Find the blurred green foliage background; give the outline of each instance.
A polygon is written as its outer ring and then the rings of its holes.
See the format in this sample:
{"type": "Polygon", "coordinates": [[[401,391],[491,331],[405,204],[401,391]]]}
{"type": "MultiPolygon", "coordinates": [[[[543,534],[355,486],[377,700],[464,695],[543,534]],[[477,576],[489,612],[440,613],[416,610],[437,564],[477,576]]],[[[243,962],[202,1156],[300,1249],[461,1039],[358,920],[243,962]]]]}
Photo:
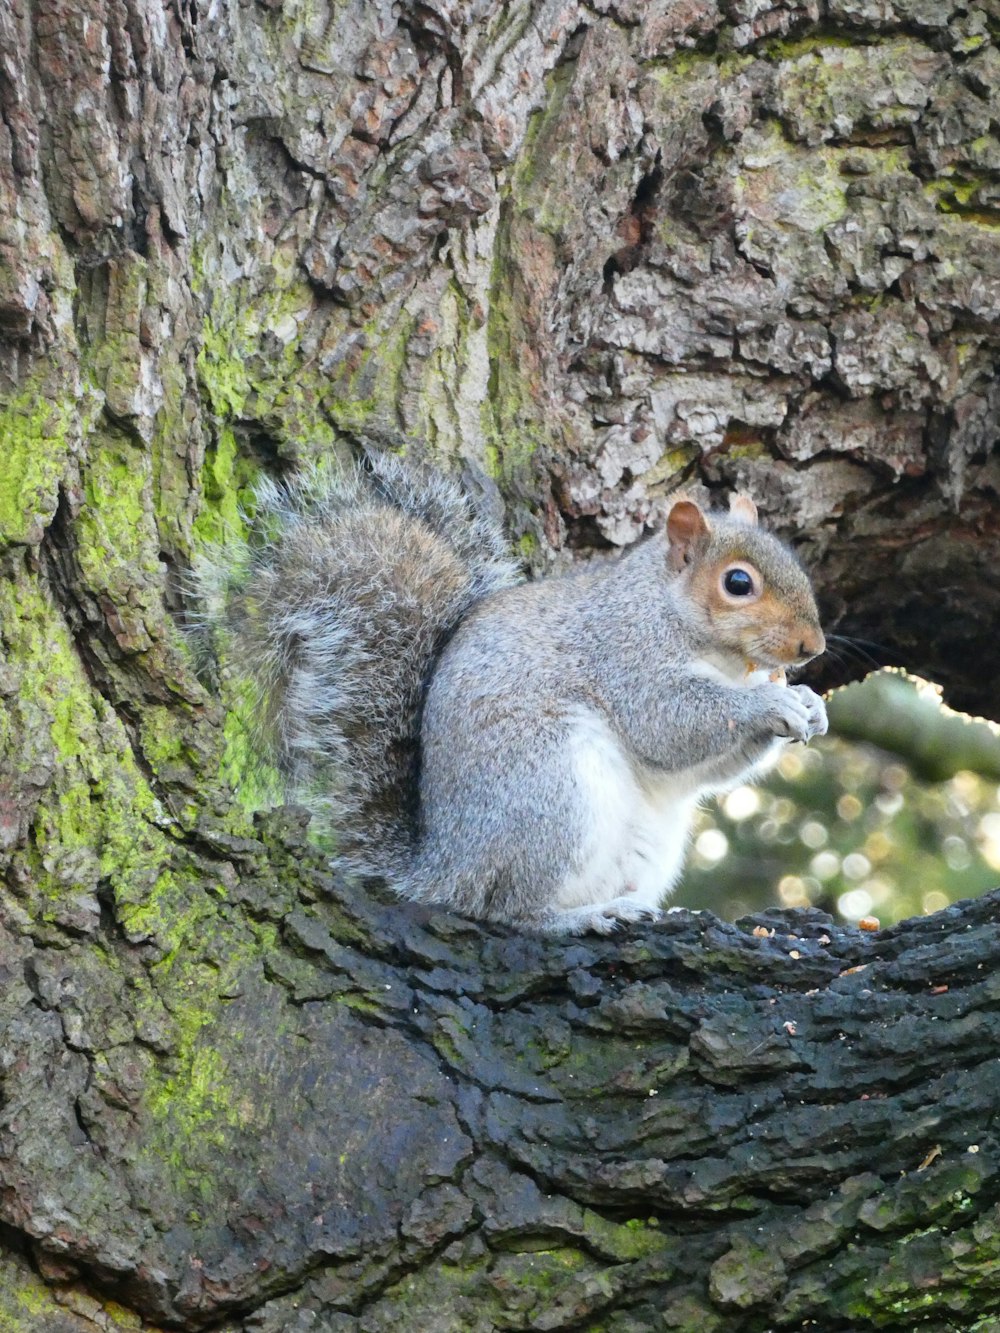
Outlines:
{"type": "Polygon", "coordinates": [[[961,898],[977,895],[1000,884],[1000,728],[969,719],[942,706],[937,688],[897,671],[882,671],[829,697],[831,735],[807,746],[789,746],[776,769],[759,785],[739,787],[701,811],[686,875],[671,905],[708,908],[730,919],[771,906],[816,906],[849,923],[873,914],[883,926],[907,916],[936,911],[961,898]]]}

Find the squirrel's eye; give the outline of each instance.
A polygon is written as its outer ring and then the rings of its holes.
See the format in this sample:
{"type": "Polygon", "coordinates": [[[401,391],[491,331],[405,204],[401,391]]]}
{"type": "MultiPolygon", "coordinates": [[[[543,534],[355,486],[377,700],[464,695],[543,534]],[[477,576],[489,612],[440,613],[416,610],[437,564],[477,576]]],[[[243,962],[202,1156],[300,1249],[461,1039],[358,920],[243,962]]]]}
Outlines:
{"type": "Polygon", "coordinates": [[[733,596],[741,597],[749,595],[754,591],[754,584],[752,576],[745,569],[737,567],[726,571],[723,581],[723,585],[726,592],[733,596]]]}

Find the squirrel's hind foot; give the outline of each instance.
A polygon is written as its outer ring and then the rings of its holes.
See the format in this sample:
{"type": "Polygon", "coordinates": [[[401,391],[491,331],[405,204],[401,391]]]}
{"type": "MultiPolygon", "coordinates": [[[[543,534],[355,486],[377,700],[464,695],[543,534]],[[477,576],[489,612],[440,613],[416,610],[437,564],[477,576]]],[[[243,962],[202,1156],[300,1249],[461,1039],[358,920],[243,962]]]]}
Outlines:
{"type": "Polygon", "coordinates": [[[633,896],[621,896],[601,904],[550,912],[539,925],[540,929],[553,934],[578,934],[593,933],[608,935],[616,932],[626,923],[661,921],[663,915],[660,910],[638,901],[633,896]]]}

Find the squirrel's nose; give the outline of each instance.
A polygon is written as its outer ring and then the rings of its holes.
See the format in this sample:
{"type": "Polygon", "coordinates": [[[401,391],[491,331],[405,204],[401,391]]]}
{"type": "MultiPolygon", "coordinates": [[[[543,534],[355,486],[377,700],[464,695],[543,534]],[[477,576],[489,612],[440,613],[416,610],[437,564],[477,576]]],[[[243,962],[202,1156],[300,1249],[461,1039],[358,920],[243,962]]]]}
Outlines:
{"type": "Polygon", "coordinates": [[[808,660],[819,655],[825,650],[826,644],[825,637],[821,629],[817,626],[814,630],[807,631],[802,637],[799,647],[799,659],[808,660]]]}

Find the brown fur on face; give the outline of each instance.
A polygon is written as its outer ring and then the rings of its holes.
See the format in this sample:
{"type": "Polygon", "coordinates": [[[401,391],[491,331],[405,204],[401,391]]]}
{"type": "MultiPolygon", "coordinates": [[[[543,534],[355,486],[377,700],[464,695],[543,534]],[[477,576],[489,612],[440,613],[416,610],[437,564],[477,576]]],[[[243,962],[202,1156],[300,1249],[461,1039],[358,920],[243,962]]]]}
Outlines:
{"type": "Polygon", "coordinates": [[[750,558],[749,550],[736,548],[699,562],[690,575],[691,596],[702,608],[717,638],[728,648],[753,663],[771,667],[800,665],[825,650],[825,642],[812,594],[804,574],[782,549],[788,568],[782,568],[780,582],[775,578],[771,561],[750,558]],[[723,576],[733,565],[748,568],[761,590],[744,598],[726,597],[722,587],[723,576]]]}
{"type": "Polygon", "coordinates": [[[705,515],[695,503],[684,498],[673,506],[667,521],[668,563],[688,584],[691,598],[701,614],[710,637],[723,648],[752,664],[776,668],[802,664],[826,649],[809,580],[792,554],[773,536],[758,527],[756,509],[749,497],[733,496],[729,514],[705,515]],[[745,569],[753,578],[753,591],[743,597],[726,593],[722,580],[727,570],[734,566],[745,569]]]}

